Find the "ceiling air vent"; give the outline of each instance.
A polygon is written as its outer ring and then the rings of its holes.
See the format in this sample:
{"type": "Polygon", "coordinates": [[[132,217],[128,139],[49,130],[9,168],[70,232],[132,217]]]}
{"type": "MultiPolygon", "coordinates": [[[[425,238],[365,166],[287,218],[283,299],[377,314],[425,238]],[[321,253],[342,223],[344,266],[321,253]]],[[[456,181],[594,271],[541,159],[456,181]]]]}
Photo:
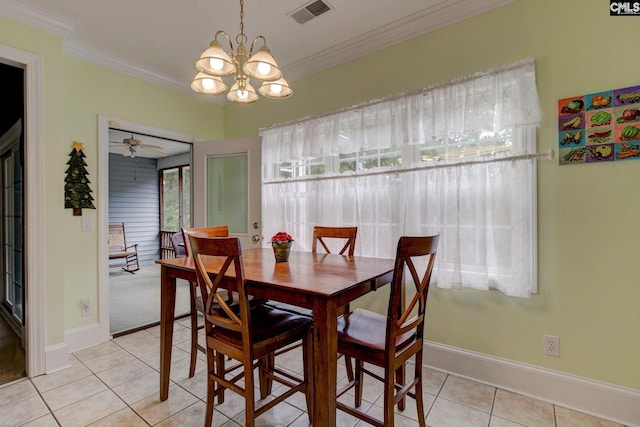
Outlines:
{"type": "Polygon", "coordinates": [[[321,0],[317,0],[292,12],[289,14],[294,20],[300,24],[302,24],[330,10],[331,9],[329,5],[321,0]]]}

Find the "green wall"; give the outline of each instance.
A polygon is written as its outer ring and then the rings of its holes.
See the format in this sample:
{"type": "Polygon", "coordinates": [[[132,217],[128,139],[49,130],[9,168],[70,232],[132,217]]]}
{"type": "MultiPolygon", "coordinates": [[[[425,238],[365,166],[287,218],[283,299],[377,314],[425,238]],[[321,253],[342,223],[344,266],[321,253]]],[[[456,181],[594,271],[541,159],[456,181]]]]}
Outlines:
{"type": "Polygon", "coordinates": [[[64,261],[64,253],[59,248],[65,237],[60,223],[63,211],[62,185],[54,186],[46,183],[61,182],[58,165],[63,165],[63,156],[59,149],[60,143],[64,137],[64,118],[63,101],[64,97],[63,50],[62,39],[48,33],[34,29],[0,17],[0,43],[31,53],[42,57],[44,72],[44,122],[45,134],[43,138],[44,151],[43,158],[47,160],[42,171],[46,188],[43,202],[47,213],[53,213],[44,217],[46,236],[41,236],[45,254],[44,276],[44,287],[46,311],[44,318],[46,346],[64,342],[64,310],[65,304],[64,285],[64,272],[60,267],[64,261]]]}
{"type": "MultiPolygon", "coordinates": [[[[65,137],[60,146],[66,163],[72,141],[83,142],[92,188],[97,202],[97,161],[97,116],[103,115],[179,132],[189,133],[208,140],[214,140],[223,138],[223,108],[204,100],[178,92],[65,55],[64,60],[64,82],[65,137]]],[[[80,217],[72,217],[70,210],[65,210],[62,215],[65,237],[64,257],[65,275],[65,324],[67,329],[96,322],[97,316],[79,317],[81,302],[88,296],[98,302],[97,270],[98,266],[97,244],[98,234],[81,232],[80,217]]],[[[96,211],[83,210],[83,216],[94,216],[93,223],[97,227],[96,211]]],[[[60,167],[60,176],[54,182],[63,182],[65,168],[60,167]]],[[[62,200],[62,185],[56,187],[62,200]]]]}
{"type": "MultiPolygon", "coordinates": [[[[45,259],[44,272],[45,338],[47,347],[63,343],[65,331],[96,322],[98,317],[98,263],[97,233],[81,233],[81,217],[73,217],[70,209],[64,209],[63,196],[65,169],[73,141],[83,142],[94,198],[98,201],[97,186],[97,124],[98,114],[199,136],[204,139],[219,139],[223,137],[223,108],[189,95],[180,93],[67,56],[63,51],[63,42],[61,38],[16,22],[0,17],[0,43],[25,51],[42,56],[44,73],[44,168],[42,172],[44,185],[45,234],[42,238],[45,259]],[[91,296],[96,309],[93,316],[80,317],[81,299],[91,296]]],[[[85,209],[82,214],[92,218],[94,230],[98,227],[96,211],[85,209]]]]}
{"type": "MultiPolygon", "coordinates": [[[[97,233],[80,233],[80,220],[63,208],[63,185],[65,163],[73,140],[84,142],[90,176],[97,177],[97,114],[102,114],[214,139],[257,135],[259,127],[321,113],[403,91],[420,88],[529,57],[535,58],[543,122],[538,133],[538,151],[556,148],[556,100],[569,96],[640,84],[640,57],[634,53],[640,31],[636,17],[609,17],[606,3],[589,0],[519,0],[512,4],[291,83],[296,93],[289,100],[264,100],[254,105],[221,107],[63,55],[62,39],[0,17],[0,43],[44,56],[45,76],[45,204],[46,214],[45,257],[47,346],[63,342],[65,331],[95,320],[80,318],[78,300],[90,293],[97,296],[97,233]]],[[[636,188],[640,178],[640,160],[605,164],[559,166],[557,159],[538,162],[538,259],[539,293],[527,299],[509,298],[498,292],[434,290],[430,292],[427,339],[445,344],[640,390],[640,282],[637,268],[640,245],[640,197],[636,188]],[[542,334],[560,336],[561,358],[542,355],[542,334]]]]}
{"type": "MultiPolygon", "coordinates": [[[[433,288],[430,294],[427,339],[478,352],[629,387],[640,390],[640,281],[637,266],[640,262],[640,198],[637,186],[640,181],[640,160],[616,163],[559,166],[557,158],[538,161],[538,263],[539,293],[527,299],[509,298],[496,291],[485,292],[470,290],[455,291],[433,288]],[[543,334],[560,336],[561,358],[541,354],[543,334]]],[[[640,56],[631,53],[640,37],[640,20],[636,17],[609,17],[607,2],[573,0],[519,0],[512,4],[291,83],[295,94],[288,100],[268,100],[249,107],[236,105],[227,107],[225,113],[225,137],[256,135],[260,127],[334,110],[399,92],[420,88],[529,57],[535,58],[543,121],[538,133],[538,151],[557,148],[556,101],[564,97],[640,84],[640,56]]]]}

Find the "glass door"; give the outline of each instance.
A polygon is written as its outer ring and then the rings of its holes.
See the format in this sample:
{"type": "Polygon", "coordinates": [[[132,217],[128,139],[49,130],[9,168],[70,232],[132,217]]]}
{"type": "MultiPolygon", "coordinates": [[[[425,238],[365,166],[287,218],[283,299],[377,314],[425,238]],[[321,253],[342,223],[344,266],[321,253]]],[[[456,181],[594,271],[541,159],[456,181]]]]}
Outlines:
{"type": "Polygon", "coordinates": [[[160,170],[160,236],[161,240],[160,245],[160,259],[173,258],[175,255],[173,245],[171,240],[173,235],[181,230],[182,227],[190,227],[191,221],[191,169],[189,165],[168,168],[160,170]]]}
{"type": "Polygon", "coordinates": [[[20,159],[20,148],[16,145],[2,155],[2,186],[3,190],[2,207],[3,217],[2,238],[2,265],[4,281],[3,283],[2,302],[18,330],[20,330],[24,319],[23,294],[23,266],[22,225],[23,218],[22,209],[22,169],[20,159]]]}
{"type": "Polygon", "coordinates": [[[207,185],[206,204],[207,226],[226,224],[231,234],[248,234],[248,226],[247,222],[248,206],[247,163],[247,157],[246,153],[231,155],[212,156],[207,159],[207,185]]]}
{"type": "Polygon", "coordinates": [[[194,226],[228,225],[230,235],[240,238],[243,248],[257,247],[261,245],[261,154],[260,137],[194,143],[193,182],[194,189],[193,208],[194,226]]]}

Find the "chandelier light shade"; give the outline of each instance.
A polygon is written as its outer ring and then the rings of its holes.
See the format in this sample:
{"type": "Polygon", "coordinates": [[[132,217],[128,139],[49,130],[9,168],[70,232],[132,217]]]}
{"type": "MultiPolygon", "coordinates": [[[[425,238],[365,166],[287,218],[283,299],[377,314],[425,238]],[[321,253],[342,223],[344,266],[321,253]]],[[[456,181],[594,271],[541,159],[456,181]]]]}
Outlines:
{"type": "Polygon", "coordinates": [[[218,35],[224,35],[228,38],[225,32],[219,31],[215,34],[215,39],[210,43],[210,47],[204,51],[196,62],[195,66],[200,72],[215,76],[224,76],[232,74],[237,70],[232,59],[226,51],[222,48],[222,44],[217,39],[218,35]]]}
{"type": "MultiPolygon", "coordinates": [[[[254,55],[250,57],[243,67],[244,72],[251,77],[266,81],[270,81],[280,79],[283,75],[277,66],[276,62],[266,45],[263,45],[254,55]]],[[[260,38],[264,40],[263,36],[260,36],[254,40],[254,43],[260,38]]]]}
{"type": "Polygon", "coordinates": [[[272,82],[264,82],[259,89],[259,93],[266,97],[273,98],[285,98],[291,96],[293,92],[284,78],[281,78],[277,80],[272,82]]]}
{"type": "Polygon", "coordinates": [[[293,92],[283,77],[275,59],[266,45],[266,38],[258,35],[252,42],[248,53],[246,47],[248,38],[244,33],[244,0],[240,0],[240,32],[236,37],[237,46],[234,52],[232,40],[227,33],[220,30],[215,33],[214,39],[195,63],[195,67],[199,72],[191,83],[192,90],[199,93],[211,95],[221,94],[227,90],[227,84],[223,81],[222,77],[233,75],[234,83],[227,94],[227,99],[233,102],[242,103],[252,103],[259,100],[258,94],[250,82],[250,78],[257,80],[262,83],[258,91],[263,96],[276,99],[290,97],[293,92]],[[229,46],[228,51],[224,49],[219,37],[226,41],[229,46]],[[255,43],[262,43],[261,47],[254,52],[255,43]]]}
{"type": "Polygon", "coordinates": [[[227,99],[234,102],[241,103],[251,103],[256,102],[259,98],[255,90],[250,83],[247,78],[244,84],[244,88],[243,89],[237,81],[232,87],[227,95],[227,99]]]}
{"type": "Polygon", "coordinates": [[[219,94],[227,90],[227,86],[224,82],[220,77],[210,75],[203,72],[199,72],[191,83],[191,87],[195,92],[212,95],[219,94]]]}

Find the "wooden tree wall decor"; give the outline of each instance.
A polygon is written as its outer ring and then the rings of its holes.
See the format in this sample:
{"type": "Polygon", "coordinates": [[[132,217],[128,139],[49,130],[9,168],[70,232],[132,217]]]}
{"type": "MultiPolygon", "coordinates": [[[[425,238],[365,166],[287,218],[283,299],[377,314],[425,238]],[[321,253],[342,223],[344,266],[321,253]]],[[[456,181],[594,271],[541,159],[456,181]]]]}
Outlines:
{"type": "Polygon", "coordinates": [[[74,216],[82,216],[82,208],[96,209],[93,203],[92,191],[89,186],[90,182],[87,177],[88,173],[85,167],[87,164],[84,159],[86,157],[83,151],[83,144],[74,140],[73,149],[69,156],[68,167],[66,171],[65,184],[65,208],[72,208],[74,216]]]}

